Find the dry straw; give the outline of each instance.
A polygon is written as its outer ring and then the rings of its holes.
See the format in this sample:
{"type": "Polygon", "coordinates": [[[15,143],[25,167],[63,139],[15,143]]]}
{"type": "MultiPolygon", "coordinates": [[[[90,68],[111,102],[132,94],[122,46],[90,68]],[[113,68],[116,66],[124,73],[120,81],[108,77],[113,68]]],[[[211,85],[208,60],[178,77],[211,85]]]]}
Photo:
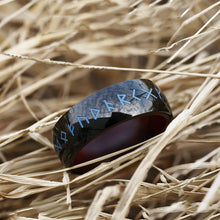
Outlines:
{"type": "MultiPolygon", "coordinates": [[[[220,75],[220,1],[198,0],[193,1],[167,0],[76,0],[34,0],[30,1],[2,0],[0,4],[0,213],[0,219],[30,220],[35,219],[47,220],[54,219],[86,220],[101,219],[151,219],[184,220],[193,219],[216,220],[220,219],[220,91],[219,83],[220,75]],[[54,152],[51,135],[52,128],[60,116],[70,107],[92,93],[110,84],[133,78],[147,78],[153,80],[165,93],[170,103],[175,118],[164,133],[141,144],[122,151],[124,155],[108,163],[103,163],[95,169],[83,175],[78,176],[70,173],[67,168],[63,167],[54,152]]],[[[111,157],[122,152],[117,152],[105,157],[111,157]]]]}

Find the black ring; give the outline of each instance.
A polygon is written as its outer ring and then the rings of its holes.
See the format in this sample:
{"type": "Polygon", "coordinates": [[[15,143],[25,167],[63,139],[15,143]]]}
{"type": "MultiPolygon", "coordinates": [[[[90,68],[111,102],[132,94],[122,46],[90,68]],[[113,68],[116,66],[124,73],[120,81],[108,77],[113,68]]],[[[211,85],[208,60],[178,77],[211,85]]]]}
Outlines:
{"type": "MultiPolygon", "coordinates": [[[[115,84],[105,88],[93,94],[74,106],[60,118],[53,128],[53,140],[55,149],[60,159],[65,166],[69,167],[128,147],[150,138],[164,131],[172,119],[172,114],[167,100],[164,95],[152,81],[144,79],[134,79],[115,84]]],[[[93,166],[88,166],[81,169],[77,169],[77,173],[82,173],[93,168],[93,166]]]]}

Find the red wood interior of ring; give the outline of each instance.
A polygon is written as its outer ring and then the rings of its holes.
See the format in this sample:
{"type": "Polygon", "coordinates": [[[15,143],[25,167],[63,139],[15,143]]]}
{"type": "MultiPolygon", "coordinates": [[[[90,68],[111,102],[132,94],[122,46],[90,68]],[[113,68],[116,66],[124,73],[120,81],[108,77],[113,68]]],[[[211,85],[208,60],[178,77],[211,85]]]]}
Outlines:
{"type": "MultiPolygon", "coordinates": [[[[163,114],[145,114],[131,119],[118,124],[112,127],[107,129],[99,135],[93,139],[84,147],[79,151],[75,157],[72,165],[76,165],[114,152],[139,143],[159,134],[165,130],[168,124],[169,120],[167,115],[163,114]]],[[[88,166],[77,169],[79,173],[81,172],[85,172],[93,168],[99,164],[93,164],[88,166]]]]}

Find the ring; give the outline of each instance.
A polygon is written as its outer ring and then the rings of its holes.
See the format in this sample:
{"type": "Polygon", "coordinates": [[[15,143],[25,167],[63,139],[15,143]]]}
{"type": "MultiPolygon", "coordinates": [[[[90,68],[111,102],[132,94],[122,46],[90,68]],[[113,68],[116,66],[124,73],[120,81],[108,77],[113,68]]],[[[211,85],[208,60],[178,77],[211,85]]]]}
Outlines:
{"type": "MultiPolygon", "coordinates": [[[[172,113],[165,95],[159,89],[152,81],[144,79],[134,79],[115,84],[105,88],[91,95],[74,106],[60,118],[53,128],[53,141],[55,149],[62,163],[67,167],[75,165],[118,151],[146,140],[163,132],[173,118],[172,113]]],[[[88,171],[98,165],[98,163],[76,169],[76,173],[83,173],[88,171]]]]}

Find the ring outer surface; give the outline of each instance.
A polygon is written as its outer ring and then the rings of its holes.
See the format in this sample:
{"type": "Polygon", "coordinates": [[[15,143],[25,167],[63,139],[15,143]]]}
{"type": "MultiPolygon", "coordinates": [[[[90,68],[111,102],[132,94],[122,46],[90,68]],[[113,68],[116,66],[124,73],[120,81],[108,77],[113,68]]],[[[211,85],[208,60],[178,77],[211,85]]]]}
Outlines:
{"type": "Polygon", "coordinates": [[[166,97],[152,81],[145,79],[134,79],[114,84],[105,88],[89,96],[74,106],[62,116],[55,125],[53,129],[53,141],[55,149],[60,159],[65,166],[69,168],[72,164],[72,161],[75,155],[90,141],[107,129],[121,122],[132,119],[134,117],[145,114],[153,114],[155,113],[163,115],[167,120],[167,125],[172,120],[173,116],[166,97]]]}

